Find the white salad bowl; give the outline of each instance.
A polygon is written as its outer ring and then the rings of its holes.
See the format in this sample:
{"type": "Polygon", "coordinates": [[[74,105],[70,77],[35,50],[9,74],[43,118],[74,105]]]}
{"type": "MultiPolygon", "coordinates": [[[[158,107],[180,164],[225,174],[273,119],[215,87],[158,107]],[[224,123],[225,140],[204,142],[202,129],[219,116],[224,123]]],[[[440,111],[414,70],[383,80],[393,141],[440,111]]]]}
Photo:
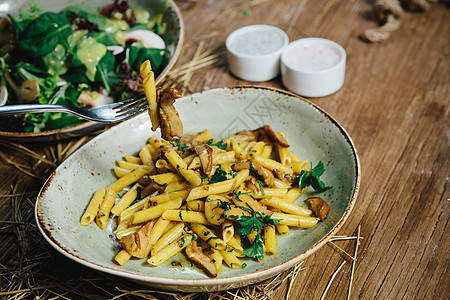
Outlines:
{"type": "MultiPolygon", "coordinates": [[[[150,16],[155,16],[163,8],[167,5],[163,15],[163,20],[166,24],[166,29],[162,37],[170,53],[169,58],[161,72],[155,80],[156,85],[160,85],[171,69],[174,65],[181,51],[184,35],[184,26],[181,13],[174,1],[156,0],[127,0],[131,7],[139,7],[150,12],[150,16]]],[[[0,138],[21,141],[40,141],[59,140],[84,135],[105,128],[104,124],[88,121],[77,125],[60,129],[38,132],[34,133],[7,131],[0,130],[0,138]]],[[[17,17],[21,11],[28,12],[31,6],[35,5],[39,8],[45,11],[50,11],[59,12],[69,5],[87,5],[95,7],[103,7],[114,2],[110,0],[80,0],[76,1],[68,0],[31,0],[8,3],[4,6],[8,11],[0,10],[0,16],[10,13],[12,15],[17,17]]]]}
{"type": "MultiPolygon", "coordinates": [[[[175,105],[184,124],[185,132],[197,132],[208,128],[216,139],[221,139],[243,129],[255,129],[266,124],[275,130],[284,132],[292,150],[302,159],[308,159],[314,164],[322,160],[326,170],[321,179],[333,188],[321,193],[320,197],[326,200],[331,208],[327,218],[310,229],[293,229],[286,235],[278,236],[278,254],[268,255],[261,263],[251,259],[243,259],[246,265],[245,269],[231,269],[224,266],[216,278],[209,278],[200,270],[186,266],[182,268],[170,265],[171,261],[187,260],[181,254],[157,267],[152,267],[144,260],[132,259],[122,266],[115,263],[114,258],[120,248],[114,237],[115,224],[109,223],[104,231],[92,223],[87,226],[80,225],[80,220],[94,192],[100,188],[106,187],[116,180],[112,170],[116,161],[126,154],[136,155],[152,135],[159,136],[159,132],[152,132],[148,114],[143,114],[122,123],[99,135],[78,150],[59,166],[46,182],[37,198],[35,215],[38,226],[45,239],[60,253],[85,266],[161,289],[183,291],[214,291],[240,287],[264,280],[296,265],[327,243],[348,218],[356,200],[360,183],[360,165],[357,152],[350,137],[337,121],[320,108],[300,97],[281,90],[259,87],[234,87],[215,89],[180,98],[175,105]]],[[[296,203],[304,206],[304,200],[314,192],[309,187],[296,203]]]]}

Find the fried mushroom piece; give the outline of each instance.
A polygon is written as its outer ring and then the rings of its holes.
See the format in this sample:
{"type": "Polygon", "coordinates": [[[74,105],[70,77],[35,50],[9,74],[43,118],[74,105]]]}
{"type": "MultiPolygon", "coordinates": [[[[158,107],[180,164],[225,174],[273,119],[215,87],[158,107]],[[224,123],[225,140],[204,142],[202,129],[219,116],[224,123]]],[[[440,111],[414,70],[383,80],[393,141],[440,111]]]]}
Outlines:
{"type": "Polygon", "coordinates": [[[139,258],[143,258],[147,257],[150,251],[151,245],[149,244],[149,240],[150,234],[156,220],[151,220],[146,223],[137,231],[133,234],[123,237],[120,241],[120,243],[125,250],[130,254],[135,257],[139,258]]]}
{"type": "Polygon", "coordinates": [[[158,111],[160,119],[161,133],[162,138],[171,141],[175,140],[175,137],[183,137],[183,125],[181,121],[178,113],[173,105],[176,99],[181,97],[181,93],[176,89],[172,88],[167,89],[162,91],[157,95],[158,99],[158,111]]]}
{"type": "Polygon", "coordinates": [[[267,142],[276,143],[284,147],[288,147],[290,146],[282,135],[277,133],[268,125],[263,126],[258,128],[252,131],[248,130],[241,131],[236,133],[233,137],[237,142],[239,137],[239,141],[263,141],[267,142]]]}
{"type": "Polygon", "coordinates": [[[31,103],[34,99],[38,97],[40,93],[40,87],[37,81],[38,80],[30,79],[25,80],[19,83],[21,84],[16,83],[11,74],[9,70],[5,75],[6,79],[11,86],[16,95],[19,104],[26,104],[31,103]]]}
{"type": "Polygon", "coordinates": [[[274,176],[280,180],[290,185],[292,185],[295,181],[297,177],[295,174],[287,174],[275,169],[273,172],[274,176]]]}
{"type": "Polygon", "coordinates": [[[312,210],[315,214],[321,221],[325,220],[326,217],[330,209],[329,205],[326,202],[326,201],[319,197],[311,197],[306,200],[306,203],[310,205],[312,210]]]}
{"type": "Polygon", "coordinates": [[[252,131],[248,130],[244,130],[244,131],[237,132],[235,135],[232,135],[224,139],[223,141],[228,144],[233,140],[238,143],[240,143],[254,141],[256,140],[256,136],[252,131]]]}
{"type": "Polygon", "coordinates": [[[209,177],[212,175],[213,159],[212,155],[213,151],[212,147],[206,144],[205,144],[200,145],[195,147],[195,151],[199,157],[203,170],[204,173],[209,177]]]}
{"type": "Polygon", "coordinates": [[[203,253],[202,248],[198,246],[196,242],[194,242],[185,248],[185,252],[187,256],[196,266],[200,268],[211,277],[216,277],[217,275],[217,271],[214,264],[213,263],[208,256],[203,253]]]}
{"type": "Polygon", "coordinates": [[[274,183],[274,178],[275,180],[273,173],[269,170],[263,167],[258,163],[254,162],[244,161],[246,162],[239,162],[233,165],[232,168],[235,171],[239,171],[245,169],[254,170],[262,179],[267,186],[272,187],[273,187],[274,183]]]}
{"type": "Polygon", "coordinates": [[[254,176],[250,175],[249,175],[246,180],[246,187],[250,190],[255,193],[261,193],[261,188],[259,185],[258,181],[254,176]]]}
{"type": "Polygon", "coordinates": [[[269,125],[265,125],[253,131],[253,132],[256,136],[257,141],[270,141],[274,143],[276,143],[282,146],[283,147],[290,147],[285,138],[280,134],[278,134],[274,131],[272,129],[269,125]]]}

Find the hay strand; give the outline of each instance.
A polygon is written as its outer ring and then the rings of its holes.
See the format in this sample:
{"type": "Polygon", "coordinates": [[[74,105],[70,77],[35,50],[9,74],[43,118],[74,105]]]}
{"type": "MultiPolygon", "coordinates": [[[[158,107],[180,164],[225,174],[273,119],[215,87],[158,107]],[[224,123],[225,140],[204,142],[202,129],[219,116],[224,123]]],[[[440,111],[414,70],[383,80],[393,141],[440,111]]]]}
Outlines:
{"type": "Polygon", "coordinates": [[[358,226],[357,235],[357,239],[355,243],[354,259],[352,263],[351,271],[351,275],[349,285],[347,296],[347,300],[349,300],[350,299],[353,281],[355,268],[357,258],[359,242],[360,234],[360,225],[358,226]]]}
{"type": "Polygon", "coordinates": [[[331,285],[335,278],[346,262],[345,259],[340,266],[338,268],[333,274],[329,281],[323,294],[322,295],[321,300],[325,299],[325,297],[331,285]]]}

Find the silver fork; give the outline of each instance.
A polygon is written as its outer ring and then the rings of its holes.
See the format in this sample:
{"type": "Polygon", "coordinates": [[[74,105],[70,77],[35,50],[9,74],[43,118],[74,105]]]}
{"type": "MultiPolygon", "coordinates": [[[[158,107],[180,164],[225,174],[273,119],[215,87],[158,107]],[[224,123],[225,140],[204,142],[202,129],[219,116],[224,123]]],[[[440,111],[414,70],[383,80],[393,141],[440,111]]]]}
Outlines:
{"type": "Polygon", "coordinates": [[[31,113],[54,112],[60,112],[69,113],[90,121],[110,123],[120,122],[148,109],[148,103],[146,98],[143,94],[133,98],[107,105],[105,105],[93,108],[82,108],[71,106],[52,104],[36,104],[10,105],[0,106],[0,116],[5,115],[31,113]]]}

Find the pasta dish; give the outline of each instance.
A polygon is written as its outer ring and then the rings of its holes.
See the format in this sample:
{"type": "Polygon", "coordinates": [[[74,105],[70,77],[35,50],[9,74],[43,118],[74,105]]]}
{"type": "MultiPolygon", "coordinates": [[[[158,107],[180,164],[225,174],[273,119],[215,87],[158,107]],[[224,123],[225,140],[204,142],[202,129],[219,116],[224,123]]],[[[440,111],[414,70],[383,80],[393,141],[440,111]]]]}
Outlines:
{"type": "Polygon", "coordinates": [[[266,255],[277,255],[277,236],[289,233],[292,228],[309,228],[324,220],[330,208],[321,197],[309,197],[304,205],[296,202],[307,187],[319,191],[330,189],[318,178],[324,173],[324,165],[320,162],[313,168],[309,160],[302,160],[290,150],[290,146],[283,132],[276,132],[268,125],[252,130],[240,131],[222,140],[215,139],[209,130],[183,135],[181,122],[172,104],[180,95],[173,89],[160,91],[155,88],[150,63],[145,61],[140,67],[150,111],[153,131],[160,125],[162,138],[152,136],[137,154],[126,155],[118,160],[114,170],[117,180],[107,187],[99,189],[93,196],[81,219],[81,225],[87,226],[94,221],[100,229],[105,229],[108,219],[117,218],[117,227],[115,234],[122,248],[113,259],[121,266],[132,258],[145,259],[150,266],[158,266],[172,259],[172,265],[184,264],[173,257],[182,251],[187,259],[211,277],[216,277],[222,268],[245,268],[247,259],[263,260],[266,255]]]}

